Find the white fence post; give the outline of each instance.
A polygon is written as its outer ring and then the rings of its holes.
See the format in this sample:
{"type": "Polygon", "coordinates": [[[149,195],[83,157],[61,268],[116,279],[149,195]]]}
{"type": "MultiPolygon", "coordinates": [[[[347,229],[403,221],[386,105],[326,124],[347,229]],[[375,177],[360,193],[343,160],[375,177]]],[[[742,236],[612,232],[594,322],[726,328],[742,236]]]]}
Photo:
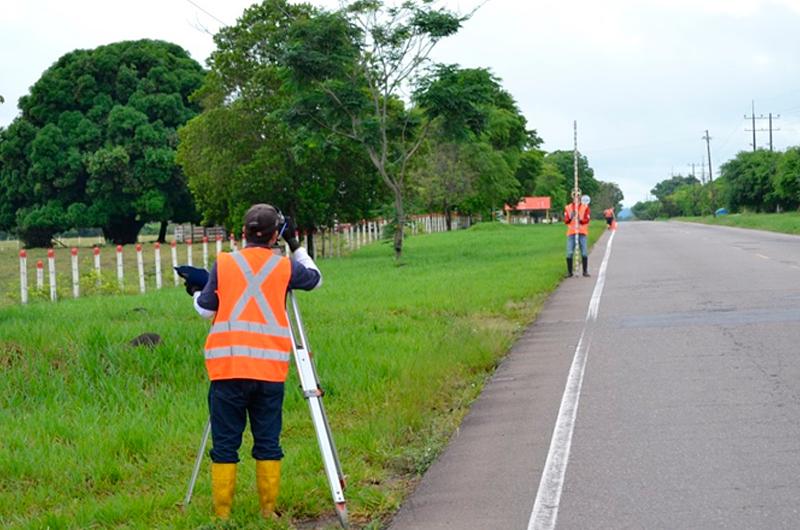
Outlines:
{"type": "Polygon", "coordinates": [[[78,298],[80,294],[79,274],[78,265],[78,250],[75,246],[71,250],[71,261],[72,279],[73,297],[78,298]]]}
{"type": "Polygon", "coordinates": [[[193,266],[193,243],[192,239],[188,239],[187,241],[186,239],[187,259],[187,263],[189,266],[193,266]]]}
{"type": "Polygon", "coordinates": [[[21,304],[28,304],[28,289],[27,266],[27,255],[26,250],[22,249],[19,253],[20,263],[20,286],[21,304]]]}
{"type": "Polygon", "coordinates": [[[124,279],[123,256],[123,249],[122,245],[117,245],[116,250],[116,256],[117,276],[119,289],[124,292],[124,279]]]}
{"type": "Polygon", "coordinates": [[[50,293],[50,301],[57,301],[56,279],[55,260],[55,254],[54,249],[50,248],[47,252],[48,262],[49,275],[50,293]]]}
{"type": "Polygon", "coordinates": [[[230,248],[229,249],[230,252],[234,252],[237,250],[235,236],[233,232],[231,232],[229,238],[229,244],[230,248]]]}
{"type": "Polygon", "coordinates": [[[203,236],[202,240],[203,252],[203,265],[206,270],[208,270],[208,238],[207,236],[203,236]]]}
{"type": "Polygon", "coordinates": [[[222,251],[222,235],[218,233],[216,236],[216,254],[219,255],[222,251]]]}
{"type": "Polygon", "coordinates": [[[170,244],[171,249],[171,258],[173,269],[173,274],[174,284],[176,287],[179,283],[179,277],[177,272],[175,268],[178,266],[177,251],[177,243],[174,239],[170,244]]]}
{"type": "Polygon", "coordinates": [[[155,275],[155,279],[156,289],[162,289],[162,276],[160,244],[159,242],[154,242],[154,253],[155,275]]]}
{"type": "Polygon", "coordinates": [[[137,256],[137,265],[139,281],[139,288],[141,293],[145,293],[146,290],[144,272],[144,266],[143,261],[142,248],[141,244],[137,243],[135,248],[137,256]]]}
{"type": "Polygon", "coordinates": [[[37,291],[42,292],[44,289],[44,265],[42,260],[37,260],[36,265],[36,279],[37,291]]]}

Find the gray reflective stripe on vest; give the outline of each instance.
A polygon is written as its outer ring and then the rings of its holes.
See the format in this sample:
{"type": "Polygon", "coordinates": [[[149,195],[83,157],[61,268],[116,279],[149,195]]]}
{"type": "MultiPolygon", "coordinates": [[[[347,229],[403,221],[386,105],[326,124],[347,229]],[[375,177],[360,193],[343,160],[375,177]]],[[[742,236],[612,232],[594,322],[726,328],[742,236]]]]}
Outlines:
{"type": "Polygon", "coordinates": [[[222,347],[207,349],[205,351],[205,359],[215,359],[233,356],[245,356],[256,359],[280,361],[287,362],[290,360],[290,354],[285,352],[274,350],[258,348],[246,346],[232,346],[228,347],[222,347]]]}
{"type": "Polygon", "coordinates": [[[229,321],[228,322],[216,323],[211,326],[211,333],[217,333],[233,331],[237,331],[258,333],[288,338],[290,335],[288,329],[272,324],[265,324],[243,321],[237,321],[233,322],[229,321]]]}
{"type": "Polygon", "coordinates": [[[281,258],[276,255],[270,257],[258,273],[254,274],[250,265],[241,253],[235,252],[230,255],[246,279],[246,288],[237,301],[232,311],[228,321],[213,324],[210,330],[211,334],[232,331],[241,331],[258,333],[289,338],[290,334],[288,327],[283,327],[278,324],[273,312],[261,289],[261,285],[279,263],[281,258]],[[240,316],[244,311],[250,300],[254,300],[267,323],[265,324],[239,320],[240,316]]]}

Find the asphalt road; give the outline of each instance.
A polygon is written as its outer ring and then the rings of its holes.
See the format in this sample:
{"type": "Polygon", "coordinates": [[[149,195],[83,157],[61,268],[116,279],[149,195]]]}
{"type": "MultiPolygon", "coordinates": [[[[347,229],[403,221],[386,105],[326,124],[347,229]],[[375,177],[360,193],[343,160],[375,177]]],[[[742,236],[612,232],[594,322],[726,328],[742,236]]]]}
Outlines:
{"type": "Polygon", "coordinates": [[[566,279],[500,367],[448,446],[391,523],[390,529],[677,529],[729,528],[762,529],[800,528],[800,237],[688,223],[622,223],[609,250],[605,275],[597,274],[610,238],[607,234],[595,247],[589,260],[593,277],[566,279]],[[588,308],[593,297],[597,311],[593,316],[588,308]]]}

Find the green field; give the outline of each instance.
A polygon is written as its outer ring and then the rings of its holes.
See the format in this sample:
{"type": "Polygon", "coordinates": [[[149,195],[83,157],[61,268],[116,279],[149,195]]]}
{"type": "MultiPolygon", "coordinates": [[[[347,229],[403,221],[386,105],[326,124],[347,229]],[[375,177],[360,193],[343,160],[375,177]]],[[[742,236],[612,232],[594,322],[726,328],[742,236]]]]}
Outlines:
{"type": "Polygon", "coordinates": [[[754,229],[771,231],[792,234],[800,234],[800,211],[781,213],[762,213],[758,214],[754,213],[732,214],[714,217],[710,216],[700,217],[688,217],[676,218],[673,220],[682,221],[754,229]]]}
{"type": "MultiPolygon", "coordinates": [[[[206,418],[207,385],[201,351],[208,324],[197,316],[183,289],[171,288],[147,295],[104,296],[0,308],[0,426],[0,528],[212,528],[208,459],[204,463],[192,504],[184,513],[176,505],[183,497],[206,418]],[[161,334],[164,342],[153,350],[127,346],[128,339],[147,331],[161,334]]],[[[408,238],[403,266],[396,266],[389,244],[369,245],[345,259],[323,261],[324,286],[317,291],[298,296],[326,395],[326,405],[348,483],[348,508],[355,527],[380,528],[436,456],[512,342],[563,278],[564,227],[547,225],[511,226],[492,224],[457,232],[408,238]]],[[[282,518],[267,525],[276,528],[335,526],[330,498],[308,412],[293,375],[287,386],[282,444],[286,454],[279,506],[282,518]]],[[[264,528],[258,514],[249,437],[244,438],[232,521],[224,528],[264,528]]],[[[603,223],[592,224],[591,240],[602,234],[603,223]]]]}

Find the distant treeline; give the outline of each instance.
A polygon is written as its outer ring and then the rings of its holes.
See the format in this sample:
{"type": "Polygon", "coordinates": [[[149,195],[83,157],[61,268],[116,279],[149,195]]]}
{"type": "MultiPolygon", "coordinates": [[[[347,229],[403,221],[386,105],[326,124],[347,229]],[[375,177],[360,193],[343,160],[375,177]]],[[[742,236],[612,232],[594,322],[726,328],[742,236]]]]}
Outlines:
{"type": "Polygon", "coordinates": [[[720,169],[720,176],[712,182],[701,183],[696,177],[678,175],[660,182],[650,191],[657,200],[637,202],[631,210],[638,219],[654,219],[660,217],[693,216],[710,215],[722,207],[733,213],[745,211],[758,212],[775,212],[797,210],[800,205],[800,147],[791,147],[784,151],[771,151],[764,149],[740,152],[736,157],[723,164],[720,169]]]}

